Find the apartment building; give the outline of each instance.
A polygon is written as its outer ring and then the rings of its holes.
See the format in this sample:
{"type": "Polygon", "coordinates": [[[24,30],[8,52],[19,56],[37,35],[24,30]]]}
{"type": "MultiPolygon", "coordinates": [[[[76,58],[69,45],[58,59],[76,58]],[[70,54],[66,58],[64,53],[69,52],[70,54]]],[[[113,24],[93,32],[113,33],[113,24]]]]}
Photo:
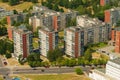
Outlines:
{"type": "Polygon", "coordinates": [[[2,8],[0,8],[0,19],[1,19],[9,15],[13,15],[14,14],[13,11],[8,11],[2,8]]]}
{"type": "Polygon", "coordinates": [[[13,28],[12,27],[8,27],[7,30],[9,40],[13,40],[13,28]]]}
{"type": "Polygon", "coordinates": [[[34,30],[38,27],[43,27],[44,26],[48,28],[49,29],[57,31],[57,30],[64,29],[65,28],[69,18],[70,19],[77,18],[75,17],[79,14],[78,13],[77,11],[71,11],[64,13],[57,12],[49,9],[43,6],[34,6],[33,9],[34,13],[36,10],[37,14],[36,15],[29,18],[29,24],[32,25],[34,30]]]}
{"type": "Polygon", "coordinates": [[[20,54],[21,55],[24,57],[22,58],[25,58],[31,53],[33,49],[32,42],[32,32],[27,30],[24,25],[22,25],[17,28],[14,28],[13,31],[13,35],[14,49],[14,53],[17,58],[20,54]]]}
{"type": "Polygon", "coordinates": [[[45,56],[46,57],[47,56],[47,52],[50,50],[54,50],[55,48],[56,46],[57,48],[58,42],[58,32],[49,30],[50,29],[46,28],[44,29],[39,29],[38,33],[39,35],[40,51],[41,55],[45,56]]]}
{"type": "Polygon", "coordinates": [[[105,42],[109,40],[110,38],[111,27],[106,25],[106,24],[99,20],[94,18],[91,18],[85,15],[81,16],[77,16],[77,26],[73,26],[66,29],[65,29],[64,33],[65,31],[65,52],[66,54],[71,56],[73,57],[77,57],[83,55],[84,50],[84,46],[89,45],[87,44],[92,44],[101,42],[105,42]]]}
{"type": "Polygon", "coordinates": [[[101,6],[105,6],[105,5],[110,3],[110,0],[100,0],[100,4],[101,6]]]}
{"type": "Polygon", "coordinates": [[[115,51],[116,53],[120,53],[120,27],[115,27],[117,28],[113,28],[111,32],[111,41],[114,46],[115,44],[115,51]]]}
{"type": "Polygon", "coordinates": [[[118,6],[117,8],[113,8],[108,10],[105,10],[105,18],[104,22],[111,25],[111,26],[115,26],[116,24],[120,19],[120,8],[118,6]]]}
{"type": "Polygon", "coordinates": [[[90,43],[95,43],[108,41],[110,38],[111,26],[107,25],[103,22],[99,20],[96,18],[91,18],[85,15],[81,16],[77,16],[77,26],[79,26],[83,28],[84,30],[84,45],[86,45],[90,43]]]}
{"type": "Polygon", "coordinates": [[[89,77],[95,80],[120,80],[120,75],[119,77],[120,73],[120,58],[116,58],[112,60],[109,60],[106,65],[106,68],[104,69],[97,69],[93,70],[89,73],[89,77]]]}
{"type": "Polygon", "coordinates": [[[65,36],[64,34],[65,38],[64,36],[65,44],[65,53],[70,56],[72,57],[76,57],[81,56],[83,55],[84,47],[84,33],[83,29],[82,29],[79,27],[73,28],[75,27],[72,27],[65,29],[64,33],[65,31],[65,36]]]}
{"type": "Polygon", "coordinates": [[[10,26],[16,23],[19,23],[24,22],[27,14],[25,13],[18,13],[20,14],[16,14],[7,16],[7,24],[10,26]]]}
{"type": "Polygon", "coordinates": [[[114,80],[120,80],[120,75],[119,77],[120,73],[120,58],[118,58],[108,61],[108,63],[106,65],[106,75],[108,75],[114,78],[114,80]]]}

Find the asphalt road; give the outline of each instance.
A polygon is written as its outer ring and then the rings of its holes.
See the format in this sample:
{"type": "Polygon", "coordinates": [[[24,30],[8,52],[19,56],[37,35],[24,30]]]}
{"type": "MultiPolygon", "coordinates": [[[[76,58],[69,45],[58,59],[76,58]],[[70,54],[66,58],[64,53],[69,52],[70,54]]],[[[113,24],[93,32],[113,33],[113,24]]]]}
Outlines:
{"type": "Polygon", "coordinates": [[[0,67],[0,73],[1,75],[5,75],[10,73],[10,69],[6,68],[4,68],[0,67]]]}
{"type": "MultiPolygon", "coordinates": [[[[63,67],[59,68],[57,67],[55,68],[34,68],[36,69],[32,68],[34,69],[30,68],[24,69],[25,68],[21,69],[23,68],[19,69],[21,68],[16,69],[18,68],[14,68],[14,70],[12,70],[12,73],[15,74],[45,74],[58,73],[56,74],[65,73],[70,73],[75,72],[75,68],[77,67],[63,67]]],[[[88,73],[90,69],[89,67],[81,67],[83,70],[84,71],[88,73]]]]}
{"type": "Polygon", "coordinates": [[[13,74],[45,74],[58,73],[69,73],[74,72],[74,68],[40,68],[42,69],[38,68],[40,69],[18,69],[14,71],[13,69],[13,74]]]}
{"type": "MultiPolygon", "coordinates": [[[[60,67],[62,68],[54,67],[46,68],[42,67],[36,68],[28,68],[16,67],[18,68],[14,67],[12,69],[8,68],[0,68],[0,73],[1,75],[14,74],[56,74],[69,73],[75,72],[75,68],[77,67],[60,67]]],[[[90,68],[91,67],[81,67],[81,69],[87,73],[89,72],[90,68]]]]}

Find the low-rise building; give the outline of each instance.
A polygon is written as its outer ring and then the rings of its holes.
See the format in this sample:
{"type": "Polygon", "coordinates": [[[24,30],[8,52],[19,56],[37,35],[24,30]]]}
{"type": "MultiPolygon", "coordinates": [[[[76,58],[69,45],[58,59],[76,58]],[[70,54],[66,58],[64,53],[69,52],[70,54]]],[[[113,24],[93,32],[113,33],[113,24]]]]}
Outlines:
{"type": "Polygon", "coordinates": [[[120,58],[114,58],[116,59],[109,60],[106,65],[106,69],[101,69],[93,70],[93,71],[89,73],[89,77],[95,80],[120,80],[120,75],[119,77],[120,73],[120,58]]]}
{"type": "Polygon", "coordinates": [[[111,60],[107,62],[106,67],[106,75],[108,75],[114,78],[114,80],[120,80],[120,75],[119,77],[120,73],[120,58],[116,58],[116,59],[111,60]]]}

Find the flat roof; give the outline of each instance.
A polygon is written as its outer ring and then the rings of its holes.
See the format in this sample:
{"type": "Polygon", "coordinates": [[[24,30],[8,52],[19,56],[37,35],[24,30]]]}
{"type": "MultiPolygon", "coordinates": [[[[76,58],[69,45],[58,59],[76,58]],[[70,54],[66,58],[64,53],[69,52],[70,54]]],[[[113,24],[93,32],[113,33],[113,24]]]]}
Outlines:
{"type": "Polygon", "coordinates": [[[119,57],[117,58],[116,58],[112,60],[109,60],[112,62],[120,65],[120,57],[119,57]]]}

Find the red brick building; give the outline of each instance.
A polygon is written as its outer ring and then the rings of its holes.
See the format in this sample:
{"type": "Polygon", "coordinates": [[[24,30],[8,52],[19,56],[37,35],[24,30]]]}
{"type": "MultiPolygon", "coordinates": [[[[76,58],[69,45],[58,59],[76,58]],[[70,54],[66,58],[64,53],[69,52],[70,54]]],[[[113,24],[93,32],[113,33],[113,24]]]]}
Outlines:
{"type": "Polygon", "coordinates": [[[105,18],[104,22],[109,23],[110,23],[111,20],[110,15],[111,17],[110,10],[106,10],[105,12],[105,16],[104,20],[105,18]]]}
{"type": "Polygon", "coordinates": [[[100,0],[100,4],[101,6],[105,6],[105,5],[110,3],[110,0],[100,0]]]}
{"type": "Polygon", "coordinates": [[[111,31],[111,40],[115,45],[115,51],[116,53],[120,53],[120,32],[119,27],[114,29],[111,31]]]}
{"type": "Polygon", "coordinates": [[[9,40],[13,40],[13,28],[9,27],[8,26],[7,33],[8,31],[8,36],[9,40]]]}
{"type": "Polygon", "coordinates": [[[115,46],[115,51],[116,53],[120,53],[120,31],[116,31],[116,35],[115,46]]]}
{"type": "Polygon", "coordinates": [[[100,5],[103,6],[105,5],[105,0],[100,0],[100,5]]]}

